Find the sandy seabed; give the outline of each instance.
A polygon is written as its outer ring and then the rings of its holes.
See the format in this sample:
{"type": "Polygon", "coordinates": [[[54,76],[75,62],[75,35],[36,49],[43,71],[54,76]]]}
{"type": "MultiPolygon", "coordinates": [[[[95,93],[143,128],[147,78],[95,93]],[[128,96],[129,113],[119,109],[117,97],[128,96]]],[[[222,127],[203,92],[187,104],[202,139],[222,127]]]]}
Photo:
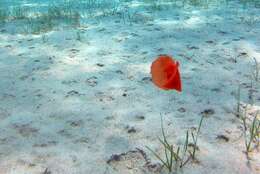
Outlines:
{"type": "Polygon", "coordinates": [[[260,63],[260,9],[244,10],[235,3],[226,8],[192,9],[171,9],[152,12],[148,10],[135,14],[132,23],[124,22],[116,17],[107,17],[97,20],[90,20],[76,29],[71,28],[51,31],[43,35],[33,35],[13,34],[10,28],[1,28],[0,36],[0,174],[112,174],[116,173],[125,174],[168,173],[160,168],[159,162],[150,151],[145,148],[146,145],[163,155],[163,149],[157,138],[161,133],[161,114],[163,118],[167,137],[174,144],[180,144],[184,141],[186,130],[197,126],[202,114],[206,115],[199,138],[198,163],[189,162],[183,169],[183,174],[260,174],[260,153],[256,151],[252,152],[249,164],[246,155],[241,122],[234,114],[237,105],[236,94],[240,82],[241,85],[241,110],[247,105],[249,118],[260,109],[260,83],[250,80],[254,67],[254,58],[260,63]],[[169,54],[179,61],[183,85],[183,92],[165,91],[158,89],[150,82],[150,63],[160,54],[169,54]],[[81,38],[76,37],[79,31],[81,38]]]}

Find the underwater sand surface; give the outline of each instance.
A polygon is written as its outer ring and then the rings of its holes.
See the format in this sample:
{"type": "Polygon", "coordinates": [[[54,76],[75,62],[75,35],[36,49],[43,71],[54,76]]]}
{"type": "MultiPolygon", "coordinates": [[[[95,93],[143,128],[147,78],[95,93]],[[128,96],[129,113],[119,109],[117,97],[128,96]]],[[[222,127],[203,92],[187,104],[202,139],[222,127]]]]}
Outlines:
{"type": "Polygon", "coordinates": [[[254,58],[260,63],[260,10],[254,8],[250,10],[242,9],[238,3],[232,3],[229,7],[201,9],[193,8],[181,9],[149,10],[137,12],[132,22],[124,21],[115,16],[89,20],[77,28],[66,28],[52,31],[42,34],[25,34],[13,33],[14,25],[1,27],[0,39],[0,174],[111,174],[118,173],[123,174],[168,173],[164,170],[160,170],[159,161],[145,146],[149,146],[160,154],[164,153],[157,137],[161,135],[161,114],[163,118],[167,137],[171,143],[180,144],[185,140],[185,130],[197,126],[201,116],[206,114],[199,139],[198,163],[191,162],[184,167],[182,172],[189,174],[260,174],[260,152],[254,151],[249,165],[246,157],[241,122],[234,114],[237,102],[236,95],[239,82],[241,86],[241,109],[248,105],[249,116],[260,110],[260,82],[255,82],[251,88],[251,76],[254,65],[254,58]],[[157,88],[151,83],[150,64],[160,54],[170,54],[179,62],[183,88],[181,93],[173,91],[164,91],[157,88]],[[242,19],[254,20],[253,23],[242,21],[240,16],[247,16],[242,19]],[[249,14],[253,14],[259,18],[251,19],[249,14]],[[112,157],[121,154],[120,158],[112,157]]]}

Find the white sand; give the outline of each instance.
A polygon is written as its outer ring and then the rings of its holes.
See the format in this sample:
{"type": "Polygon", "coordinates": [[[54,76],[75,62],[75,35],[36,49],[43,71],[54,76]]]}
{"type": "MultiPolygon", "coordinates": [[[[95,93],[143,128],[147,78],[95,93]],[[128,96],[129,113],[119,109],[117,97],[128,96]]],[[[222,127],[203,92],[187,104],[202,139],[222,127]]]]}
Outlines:
{"type": "MultiPolygon", "coordinates": [[[[100,22],[89,21],[80,27],[82,41],[75,40],[77,30],[69,29],[54,31],[45,34],[48,40],[44,44],[41,35],[12,35],[9,31],[0,32],[0,174],[42,174],[47,167],[52,174],[107,174],[118,173],[123,174],[144,173],[150,171],[142,165],[146,163],[140,154],[132,158],[128,156],[125,160],[108,165],[106,161],[114,154],[126,153],[130,150],[142,149],[154,163],[160,162],[144,147],[147,145],[162,154],[162,148],[156,137],[161,135],[160,124],[160,112],[163,116],[169,140],[173,143],[181,143],[184,139],[185,131],[192,127],[197,126],[202,112],[207,109],[214,109],[214,114],[208,116],[205,120],[199,142],[200,151],[198,153],[199,164],[190,163],[183,169],[183,173],[190,174],[255,174],[260,173],[260,152],[252,153],[251,168],[247,164],[243,137],[241,123],[234,114],[236,106],[235,94],[238,87],[238,82],[242,83],[241,100],[245,105],[249,103],[248,95],[249,87],[251,82],[250,78],[254,57],[260,62],[260,9],[243,10],[235,4],[231,4],[227,9],[188,9],[184,10],[172,9],[160,11],[137,13],[134,17],[134,22],[130,26],[128,21],[116,23],[119,19],[115,17],[102,18],[100,22]],[[160,54],[171,54],[181,63],[181,73],[183,85],[183,92],[163,91],[156,88],[149,80],[151,62],[160,54]],[[240,16],[253,15],[257,21],[250,25],[242,21],[240,16]],[[225,142],[217,139],[218,134],[228,136],[229,141],[225,142]],[[184,107],[183,112],[177,110],[184,107]]],[[[254,104],[253,113],[260,109],[260,100],[259,83],[254,83],[254,104]]]]}

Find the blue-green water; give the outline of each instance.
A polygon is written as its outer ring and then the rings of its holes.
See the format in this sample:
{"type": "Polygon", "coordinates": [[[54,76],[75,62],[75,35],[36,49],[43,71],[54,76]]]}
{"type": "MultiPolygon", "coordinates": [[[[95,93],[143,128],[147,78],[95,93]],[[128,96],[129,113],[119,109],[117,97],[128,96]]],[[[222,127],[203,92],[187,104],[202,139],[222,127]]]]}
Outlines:
{"type": "MultiPolygon", "coordinates": [[[[108,0],[101,0],[97,1],[93,0],[81,0],[77,1],[69,0],[43,1],[39,0],[23,1],[14,1],[4,0],[0,2],[0,27],[9,22],[15,22],[20,21],[24,22],[28,29],[26,31],[22,31],[17,24],[17,32],[36,33],[45,32],[53,29],[61,24],[64,24],[68,26],[78,26],[87,21],[95,19],[101,22],[101,18],[106,18],[110,21],[109,17],[115,17],[122,22],[130,24],[137,22],[134,18],[136,13],[147,13],[156,15],[160,11],[167,11],[170,13],[175,11],[183,12],[195,9],[203,11],[207,10],[209,11],[213,9],[225,10],[233,8],[233,4],[236,4],[236,8],[244,9],[244,13],[254,13],[260,6],[259,0],[242,1],[220,0],[175,0],[177,1],[169,0],[144,0],[136,1],[118,0],[114,1],[108,0]]],[[[240,9],[237,13],[241,13],[240,9]]]]}

